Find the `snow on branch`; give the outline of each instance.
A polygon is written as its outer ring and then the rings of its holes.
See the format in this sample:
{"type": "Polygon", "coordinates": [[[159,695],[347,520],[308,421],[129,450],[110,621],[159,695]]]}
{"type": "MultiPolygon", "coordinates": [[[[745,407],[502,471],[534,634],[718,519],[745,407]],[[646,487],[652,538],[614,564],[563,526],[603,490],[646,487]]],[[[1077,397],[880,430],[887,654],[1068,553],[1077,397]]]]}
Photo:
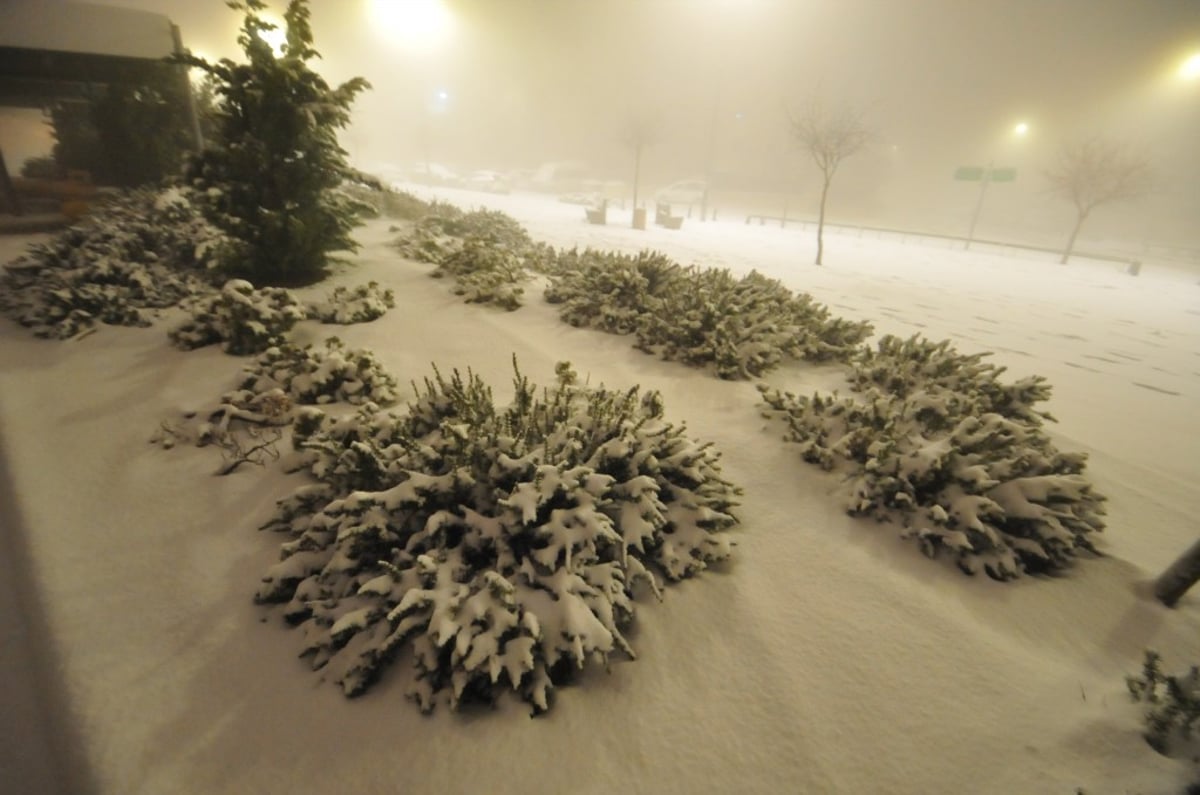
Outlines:
{"type": "Polygon", "coordinates": [[[1037,377],[1005,385],[997,379],[1003,370],[981,362],[982,356],[962,356],[946,343],[935,343],[916,337],[903,341],[889,336],[880,340],[877,351],[865,351],[854,364],[851,396],[815,394],[810,398],[759,387],[770,413],[787,423],[787,439],[798,444],[804,460],[844,474],[848,512],[903,526],[905,536],[917,539],[927,556],[949,555],[965,573],[984,572],[998,581],[1065,568],[1080,551],[1095,552],[1091,536],[1103,529],[1103,498],[1083,475],[1086,455],[1058,451],[1040,426],[1051,415],[1034,409],[1034,404],[1049,397],[1049,387],[1037,377]]]}
{"type": "Polygon", "coordinates": [[[305,629],[305,652],[352,696],[365,691],[404,648],[411,665],[409,694],[425,712],[444,699],[453,708],[468,700],[490,701],[511,690],[539,713],[550,708],[553,689],[590,661],[606,664],[612,654],[634,655],[623,630],[632,622],[637,589],[659,593],[659,575],[671,581],[694,575],[730,554],[736,487],[721,478],[717,452],[665,420],[658,393],[584,388],[564,363],[554,387],[541,392],[518,372],[513,403],[497,408],[489,387],[473,374],[428,377],[405,415],[385,414],[371,406],[339,420],[310,410],[296,434],[296,445],[317,482],[284,499],[268,528],[290,534],[279,562],[269,569],[256,596],[260,601],[286,603],[285,616],[305,629]]]}

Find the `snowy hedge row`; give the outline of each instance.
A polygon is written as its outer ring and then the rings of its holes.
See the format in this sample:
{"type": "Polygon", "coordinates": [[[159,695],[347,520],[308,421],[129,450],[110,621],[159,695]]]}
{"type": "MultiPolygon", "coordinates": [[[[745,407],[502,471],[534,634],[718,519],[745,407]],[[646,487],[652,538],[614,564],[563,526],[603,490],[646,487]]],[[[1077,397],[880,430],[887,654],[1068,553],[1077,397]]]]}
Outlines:
{"type": "Polygon", "coordinates": [[[410,696],[427,712],[444,697],[452,708],[468,700],[490,701],[510,689],[540,712],[549,708],[552,690],[589,660],[605,662],[612,653],[634,654],[622,632],[633,618],[638,587],[658,593],[657,572],[671,581],[690,576],[731,553],[726,530],[737,522],[730,512],[739,490],[720,477],[717,453],[665,420],[659,394],[584,388],[564,363],[554,388],[541,392],[518,373],[513,404],[498,409],[489,388],[475,375],[428,378],[407,413],[397,416],[366,405],[356,416],[336,419],[310,408],[296,420],[295,443],[304,465],[319,481],[287,497],[266,527],[289,533],[280,562],[270,568],[256,597],[262,602],[286,602],[286,617],[305,628],[305,652],[352,696],[365,690],[404,648],[411,663],[410,696]]]}
{"type": "Polygon", "coordinates": [[[979,356],[962,356],[946,343],[935,343],[916,337],[906,341],[888,337],[854,364],[853,395],[804,397],[760,387],[770,414],[786,420],[789,440],[799,443],[805,461],[846,474],[849,512],[901,525],[929,556],[950,555],[965,573],[984,572],[998,580],[1064,568],[1081,550],[1095,552],[1090,536],[1102,530],[1103,500],[1083,474],[1086,455],[1059,452],[1040,426],[1047,414],[1032,407],[1049,395],[1049,387],[1037,378],[1006,385],[998,381],[1003,369],[982,364],[979,356]]]}
{"type": "Polygon", "coordinates": [[[872,331],[868,323],[853,323],[831,316],[828,309],[805,294],[794,294],[779,282],[754,272],[739,279],[726,270],[682,267],[660,253],[645,251],[633,256],[590,250],[562,252],[545,293],[546,301],[561,305],[560,316],[571,325],[591,327],[612,333],[637,335],[637,348],[694,366],[712,367],[721,378],[747,378],[761,375],[789,357],[817,361],[848,358],[872,331]]]}
{"type": "Polygon", "coordinates": [[[69,338],[98,324],[149,326],[155,310],[177,304],[181,299],[210,291],[211,270],[215,268],[228,239],[206,221],[194,207],[189,191],[174,187],[165,191],[142,189],[115,197],[73,226],[44,243],[31,245],[25,254],[5,267],[0,277],[0,309],[41,337],[69,338]]]}
{"type": "Polygon", "coordinates": [[[524,286],[533,272],[544,270],[556,255],[551,247],[534,242],[514,219],[498,211],[478,210],[465,212],[453,206],[434,203],[429,210],[395,245],[405,256],[437,265],[431,275],[437,278],[452,277],[455,283],[454,292],[470,303],[488,303],[513,311],[521,306],[524,286]]]}

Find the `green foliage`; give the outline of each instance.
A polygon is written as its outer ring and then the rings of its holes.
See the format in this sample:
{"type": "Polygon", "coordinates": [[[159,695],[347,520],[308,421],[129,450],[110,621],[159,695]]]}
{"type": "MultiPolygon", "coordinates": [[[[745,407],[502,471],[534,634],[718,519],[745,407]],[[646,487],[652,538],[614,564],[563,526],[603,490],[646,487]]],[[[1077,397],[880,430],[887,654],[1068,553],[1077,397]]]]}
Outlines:
{"type": "Polygon", "coordinates": [[[524,284],[529,278],[529,271],[539,269],[543,260],[553,259],[553,249],[533,242],[526,231],[512,218],[498,211],[479,210],[464,212],[450,205],[433,203],[426,214],[395,245],[406,257],[438,265],[431,274],[434,278],[452,277],[455,283],[454,292],[470,303],[490,303],[512,311],[520,307],[524,284]]]}
{"type": "Polygon", "coordinates": [[[221,344],[224,351],[232,355],[246,355],[258,353],[281,341],[294,324],[306,316],[303,306],[290,291],[282,288],[265,288],[256,290],[248,281],[234,279],[227,282],[218,294],[195,302],[191,309],[191,319],[168,333],[174,344],[186,350],[190,350],[212,344],[221,344]]]}
{"type": "Polygon", "coordinates": [[[1126,683],[1133,700],[1146,704],[1144,736],[1149,744],[1160,753],[1168,754],[1174,741],[1189,741],[1200,714],[1200,667],[1193,664],[1185,675],[1166,675],[1162,672],[1160,655],[1154,651],[1146,650],[1141,676],[1126,676],[1126,683]]]}
{"type": "Polygon", "coordinates": [[[315,282],[325,274],[330,252],[355,249],[350,233],[357,220],[351,196],[335,190],[350,173],[335,134],[348,123],[352,99],[369,84],[357,77],[333,89],[307,64],[317,56],[305,0],[291,0],[285,12],[286,43],[278,56],[261,34],[274,27],[261,16],[265,6],[261,0],[228,3],[245,14],[238,42],[248,60],[239,64],[225,58],[215,64],[188,54],[181,61],[204,70],[213,78],[217,100],[214,141],[189,167],[188,178],[207,196],[209,217],[239,244],[225,264],[229,274],[264,285],[294,285],[315,282]]]}
{"type": "Polygon", "coordinates": [[[1103,529],[1103,499],[1083,475],[1086,456],[1058,451],[1040,426],[1051,416],[1032,407],[1049,396],[1049,387],[1037,377],[1006,385],[998,380],[1000,369],[980,364],[980,356],[961,356],[946,343],[934,344],[916,337],[904,342],[885,336],[875,352],[866,352],[856,361],[850,379],[855,395],[804,397],[759,387],[772,414],[786,421],[789,441],[797,442],[803,459],[827,469],[844,471],[849,513],[902,524],[906,536],[917,539],[927,556],[949,555],[965,573],[985,572],[997,580],[1065,568],[1080,551],[1095,552],[1090,536],[1103,529]]]}
{"type": "Polygon", "coordinates": [[[41,337],[69,338],[100,324],[150,326],[155,310],[178,303],[182,298],[211,293],[211,272],[229,241],[196,211],[189,190],[174,188],[164,191],[142,189],[121,194],[99,207],[79,222],[45,242],[31,245],[25,254],[5,267],[0,276],[0,309],[41,337]]]}
{"type": "Polygon", "coordinates": [[[94,88],[95,96],[88,102],[59,103],[50,108],[49,115],[55,139],[53,154],[60,174],[68,170],[86,171],[97,184],[130,187],[156,182],[178,173],[188,153],[194,146],[187,110],[187,79],[178,67],[160,63],[147,64],[131,61],[116,66],[117,74],[100,86],[94,88]]]}
{"type": "Polygon", "coordinates": [[[510,689],[540,712],[549,708],[552,689],[589,660],[606,662],[612,653],[634,654],[622,631],[632,621],[637,584],[658,593],[657,571],[671,581],[690,576],[730,554],[730,542],[723,531],[737,522],[729,512],[739,491],[720,477],[716,452],[665,421],[658,393],[584,388],[566,363],[559,365],[556,387],[541,392],[518,372],[511,405],[497,408],[490,388],[473,374],[427,377],[405,416],[385,415],[369,405],[354,416],[336,419],[311,410],[298,418],[293,438],[308,470],[320,480],[285,499],[268,527],[292,535],[257,593],[259,601],[287,603],[285,615],[305,628],[306,653],[351,695],[364,691],[403,648],[413,666],[409,694],[425,712],[447,695],[452,708],[467,700],[490,701],[510,689]]]}
{"type": "Polygon", "coordinates": [[[572,325],[594,327],[612,333],[637,335],[637,348],[697,367],[712,367],[718,376],[730,379],[756,377],[775,367],[787,357],[819,361],[848,358],[872,330],[867,323],[852,323],[831,317],[827,309],[805,294],[795,295],[779,282],[754,272],[739,279],[726,270],[683,268],[657,252],[642,252],[634,256],[588,250],[561,253],[545,294],[547,301],[562,305],[559,316],[572,325]]]}

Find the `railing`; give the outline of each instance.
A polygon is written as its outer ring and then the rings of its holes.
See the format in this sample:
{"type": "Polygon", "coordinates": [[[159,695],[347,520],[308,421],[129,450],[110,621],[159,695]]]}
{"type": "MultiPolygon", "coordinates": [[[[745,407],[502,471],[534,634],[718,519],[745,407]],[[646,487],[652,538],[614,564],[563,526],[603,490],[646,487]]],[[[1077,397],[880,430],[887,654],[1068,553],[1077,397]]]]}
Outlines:
{"type": "MultiPolygon", "coordinates": [[[[900,238],[900,242],[927,240],[962,244],[965,248],[969,240],[962,236],[862,225],[837,224],[826,222],[825,228],[840,234],[856,234],[860,239],[867,233],[873,233],[879,239],[886,235],[900,238]]],[[[976,238],[970,241],[971,246],[1030,251],[1055,255],[1061,255],[1063,249],[1016,242],[989,240],[976,238]]],[[[1081,251],[1073,251],[1071,257],[1119,263],[1128,267],[1130,273],[1136,274],[1140,267],[1140,259],[1134,256],[1081,251]]],[[[817,227],[817,222],[808,219],[756,214],[746,215],[745,223],[749,225],[757,221],[759,225],[778,224],[783,228],[792,223],[803,229],[817,227]]],[[[1171,248],[1168,258],[1200,263],[1200,251],[1171,248]]]]}

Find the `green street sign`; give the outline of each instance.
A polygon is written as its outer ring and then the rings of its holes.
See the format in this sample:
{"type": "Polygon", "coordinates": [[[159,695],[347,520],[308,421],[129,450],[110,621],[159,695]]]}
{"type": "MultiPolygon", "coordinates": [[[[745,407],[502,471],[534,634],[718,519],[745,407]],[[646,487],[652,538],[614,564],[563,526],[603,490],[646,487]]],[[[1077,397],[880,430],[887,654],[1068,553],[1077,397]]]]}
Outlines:
{"type": "Polygon", "coordinates": [[[954,179],[960,181],[980,181],[985,179],[990,182],[1011,182],[1016,180],[1016,168],[996,168],[988,169],[976,166],[962,166],[957,168],[954,174],[954,179]]]}

